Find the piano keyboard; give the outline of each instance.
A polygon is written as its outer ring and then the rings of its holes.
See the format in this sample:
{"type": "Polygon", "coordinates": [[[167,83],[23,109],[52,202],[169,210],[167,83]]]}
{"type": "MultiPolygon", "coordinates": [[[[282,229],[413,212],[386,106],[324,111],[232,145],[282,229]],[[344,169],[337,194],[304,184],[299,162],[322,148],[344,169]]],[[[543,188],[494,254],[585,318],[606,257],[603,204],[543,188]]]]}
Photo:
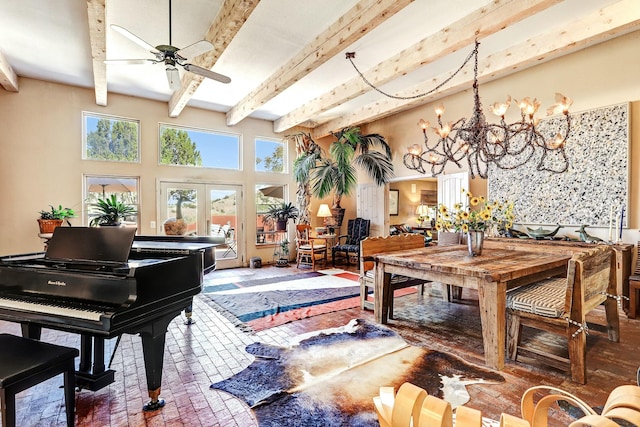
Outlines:
{"type": "Polygon", "coordinates": [[[64,306],[29,302],[21,300],[0,298],[0,308],[28,311],[36,313],[49,314],[63,316],[92,321],[100,321],[103,313],[98,311],[76,309],[64,306]]]}

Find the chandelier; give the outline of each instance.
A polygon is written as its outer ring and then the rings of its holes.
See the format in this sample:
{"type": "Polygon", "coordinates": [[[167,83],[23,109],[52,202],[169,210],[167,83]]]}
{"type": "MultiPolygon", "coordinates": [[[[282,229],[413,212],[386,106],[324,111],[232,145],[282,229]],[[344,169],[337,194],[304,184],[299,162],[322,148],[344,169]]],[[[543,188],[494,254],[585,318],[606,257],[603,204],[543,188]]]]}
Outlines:
{"type": "MultiPolygon", "coordinates": [[[[472,116],[468,119],[462,118],[455,122],[443,122],[443,116],[445,109],[442,104],[435,108],[438,126],[432,128],[435,138],[433,142],[429,141],[428,131],[431,123],[421,119],[418,124],[422,129],[424,137],[424,145],[414,144],[408,147],[402,161],[407,168],[425,174],[428,168],[433,177],[443,172],[447,164],[451,162],[461,168],[467,163],[472,179],[476,176],[487,179],[490,164],[502,169],[514,169],[532,161],[537,162],[535,167],[539,171],[548,171],[554,173],[564,173],[568,168],[568,160],[565,150],[565,142],[571,131],[571,122],[568,110],[573,100],[556,93],[556,103],[547,110],[548,115],[563,114],[559,130],[553,136],[545,137],[539,128],[539,118],[534,117],[541,105],[537,99],[523,98],[520,102],[514,101],[520,107],[520,119],[512,123],[506,123],[505,114],[512,101],[509,95],[504,103],[495,103],[490,106],[490,111],[500,118],[499,123],[488,123],[481,104],[478,87],[478,52],[479,42],[476,40],[474,49],[457,71],[435,88],[425,93],[410,97],[401,97],[390,95],[376,88],[356,69],[365,82],[374,89],[386,96],[398,99],[407,99],[420,97],[434,92],[454,77],[470,59],[474,57],[473,93],[474,107],[472,116]]],[[[355,69],[352,59],[355,54],[346,54],[355,69]]]]}

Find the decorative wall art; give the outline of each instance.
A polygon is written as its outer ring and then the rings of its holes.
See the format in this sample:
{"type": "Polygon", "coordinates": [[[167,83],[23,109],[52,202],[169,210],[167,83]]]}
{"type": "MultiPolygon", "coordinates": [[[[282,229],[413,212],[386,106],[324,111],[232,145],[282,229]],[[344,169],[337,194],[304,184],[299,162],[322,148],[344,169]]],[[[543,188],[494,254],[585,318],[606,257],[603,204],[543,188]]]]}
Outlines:
{"type": "Polygon", "coordinates": [[[399,190],[389,190],[389,214],[394,216],[399,214],[398,206],[399,194],[399,190]]]}
{"type": "MultiPolygon", "coordinates": [[[[524,224],[549,224],[607,226],[624,210],[622,225],[626,228],[628,213],[629,163],[629,104],[625,103],[579,113],[571,114],[571,133],[566,143],[569,168],[565,173],[557,174],[536,170],[535,166],[540,159],[535,159],[513,170],[496,169],[494,165],[489,169],[488,188],[488,200],[513,200],[515,206],[516,222],[524,224]]],[[[554,117],[541,121],[538,128],[543,135],[553,135],[560,131],[561,117],[554,117]]],[[[554,162],[553,157],[544,160],[554,162]]]]}

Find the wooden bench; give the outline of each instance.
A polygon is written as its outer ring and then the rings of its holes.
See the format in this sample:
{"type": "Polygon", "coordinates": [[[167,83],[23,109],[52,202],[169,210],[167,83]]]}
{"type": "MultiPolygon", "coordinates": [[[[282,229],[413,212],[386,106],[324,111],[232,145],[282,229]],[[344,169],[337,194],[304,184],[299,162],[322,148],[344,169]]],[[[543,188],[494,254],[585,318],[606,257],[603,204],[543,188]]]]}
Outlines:
{"type": "Polygon", "coordinates": [[[62,373],[64,374],[64,391],[66,411],[67,426],[73,426],[75,421],[75,364],[74,360],[79,354],[78,349],[65,347],[8,334],[0,334],[0,392],[2,427],[12,427],[16,426],[15,407],[15,395],[20,392],[62,373]]]}
{"type": "MultiPolygon", "coordinates": [[[[368,237],[360,242],[360,292],[361,308],[366,309],[373,310],[373,302],[367,299],[369,292],[375,288],[375,265],[374,256],[380,253],[383,253],[424,247],[424,236],[420,234],[409,233],[407,234],[397,235],[385,237],[368,237]]],[[[423,293],[423,285],[425,281],[421,279],[410,278],[405,276],[392,276],[391,281],[392,288],[391,299],[388,303],[389,309],[389,317],[393,319],[393,291],[404,288],[414,286],[420,286],[419,292],[423,293]]]]}

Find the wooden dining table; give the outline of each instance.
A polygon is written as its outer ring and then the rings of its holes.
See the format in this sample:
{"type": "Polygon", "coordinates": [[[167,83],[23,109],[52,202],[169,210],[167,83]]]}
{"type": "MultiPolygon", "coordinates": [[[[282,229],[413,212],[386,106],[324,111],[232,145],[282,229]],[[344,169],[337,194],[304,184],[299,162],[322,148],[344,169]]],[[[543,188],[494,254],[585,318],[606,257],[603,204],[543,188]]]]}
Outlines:
{"type": "Polygon", "coordinates": [[[470,257],[466,246],[460,245],[452,246],[433,246],[415,249],[376,254],[376,271],[374,291],[374,316],[377,323],[387,323],[391,295],[390,275],[396,274],[478,290],[479,303],[485,362],[486,366],[499,370],[504,367],[506,326],[506,291],[510,289],[546,278],[565,274],[571,254],[554,252],[543,253],[539,252],[490,247],[485,247],[480,256],[470,257]]]}

